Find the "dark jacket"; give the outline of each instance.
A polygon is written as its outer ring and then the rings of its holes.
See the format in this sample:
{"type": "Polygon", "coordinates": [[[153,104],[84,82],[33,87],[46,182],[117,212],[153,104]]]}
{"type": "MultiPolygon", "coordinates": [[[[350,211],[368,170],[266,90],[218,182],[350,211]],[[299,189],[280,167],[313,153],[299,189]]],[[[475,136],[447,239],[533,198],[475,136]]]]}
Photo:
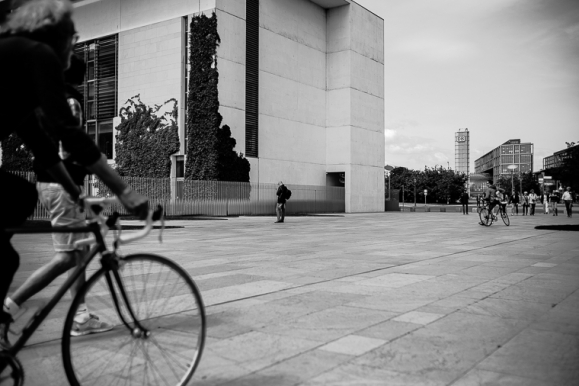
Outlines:
{"type": "Polygon", "coordinates": [[[519,204],[519,195],[517,194],[515,194],[510,197],[510,203],[515,204],[519,204]]]}
{"type": "Polygon", "coordinates": [[[283,185],[279,186],[277,191],[276,194],[278,198],[277,201],[278,204],[285,204],[287,200],[286,199],[286,193],[287,189],[285,185],[281,184],[283,185]]]}
{"type": "Polygon", "coordinates": [[[35,162],[44,169],[49,168],[60,161],[57,148],[45,130],[40,125],[37,115],[40,110],[54,128],[54,134],[75,157],[77,161],[84,165],[91,165],[101,158],[100,151],[91,139],[83,130],[79,130],[77,121],[73,116],[66,100],[62,66],[59,59],[49,46],[23,37],[1,37],[0,42],[0,115],[3,121],[0,127],[0,141],[14,132],[20,137],[35,156],[35,162]]]}
{"type": "MultiPolygon", "coordinates": [[[[87,169],[75,161],[74,156],[67,156],[69,157],[63,160],[64,165],[72,179],[77,185],[82,186],[85,178],[88,173],[87,169]]],[[[76,102],[75,106],[79,106],[80,110],[72,114],[78,119],[84,124],[83,97],[72,85],[66,84],[65,87],[65,95],[72,112],[73,110],[72,103],[76,102]]],[[[35,173],[37,174],[37,182],[48,182],[50,183],[57,182],[47,171],[35,162],[33,165],[35,173]]],[[[47,129],[49,135],[53,141],[53,144],[58,148],[58,141],[55,136],[53,130],[47,129]]],[[[50,123],[45,120],[42,120],[42,125],[50,127],[50,123]]]]}
{"type": "Polygon", "coordinates": [[[462,194],[460,199],[460,203],[464,205],[469,203],[469,196],[466,192],[462,194]]]}

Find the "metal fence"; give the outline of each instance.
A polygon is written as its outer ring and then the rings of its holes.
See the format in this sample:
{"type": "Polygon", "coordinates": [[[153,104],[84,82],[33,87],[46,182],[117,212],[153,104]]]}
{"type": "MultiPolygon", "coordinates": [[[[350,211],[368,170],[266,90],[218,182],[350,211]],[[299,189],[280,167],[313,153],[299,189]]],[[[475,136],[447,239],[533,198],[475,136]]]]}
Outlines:
{"type": "MultiPolygon", "coordinates": [[[[277,184],[212,181],[181,181],[169,178],[163,179],[124,177],[125,181],[137,191],[149,197],[151,205],[162,205],[165,209],[167,216],[201,215],[208,216],[258,215],[275,215],[277,184]],[[182,195],[177,195],[175,191],[180,191],[182,195]],[[181,192],[189,192],[188,199],[186,194],[181,192]]],[[[292,194],[286,206],[286,214],[329,213],[336,213],[345,212],[345,189],[341,187],[301,185],[287,184],[292,194]]],[[[87,195],[99,197],[105,197],[113,195],[95,176],[85,178],[84,188],[87,195]]],[[[39,202],[32,218],[41,219],[49,217],[45,208],[39,202]]],[[[35,174],[28,172],[13,172],[32,182],[36,180],[35,174]]],[[[123,214],[129,214],[121,205],[110,209],[123,214]]]]}

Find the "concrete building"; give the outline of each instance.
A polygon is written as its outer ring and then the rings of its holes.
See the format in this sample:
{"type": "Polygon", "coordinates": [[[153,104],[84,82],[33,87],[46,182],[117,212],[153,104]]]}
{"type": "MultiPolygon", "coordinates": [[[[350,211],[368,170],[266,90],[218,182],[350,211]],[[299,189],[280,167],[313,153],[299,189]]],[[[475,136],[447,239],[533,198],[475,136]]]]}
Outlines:
{"type": "Polygon", "coordinates": [[[515,174],[533,172],[533,158],[534,148],[532,143],[521,143],[521,139],[514,139],[508,141],[475,160],[475,173],[487,173],[492,176],[494,183],[498,180],[501,175],[505,175],[510,176],[512,172],[508,168],[509,165],[515,165],[518,167],[514,171],[515,174]]]}
{"type": "MultiPolygon", "coordinates": [[[[564,149],[563,149],[554,153],[550,156],[543,158],[543,171],[547,171],[550,169],[556,168],[562,166],[563,162],[571,156],[571,150],[573,150],[573,147],[569,147],[564,149]]],[[[574,146],[579,146],[578,144],[574,146]]]]}
{"type": "Polygon", "coordinates": [[[384,21],[352,0],[84,0],[75,2],[75,22],[82,42],[76,48],[88,59],[92,48],[95,68],[93,79],[88,78],[86,92],[89,121],[87,128],[105,152],[113,159],[113,130],[118,121],[117,112],[127,99],[137,94],[149,105],[158,104],[172,98],[178,99],[182,150],[174,156],[172,177],[180,178],[183,172],[185,120],[184,100],[186,96],[188,28],[192,15],[216,13],[221,42],[217,54],[220,108],[224,124],[229,125],[237,142],[236,151],[244,153],[251,164],[251,182],[270,183],[282,180],[287,184],[312,185],[338,185],[344,180],[347,212],[384,211],[384,21]],[[113,70],[105,81],[97,77],[108,72],[97,67],[108,64],[113,70]],[[92,90],[88,90],[91,82],[101,82],[92,90]],[[251,73],[254,64],[257,71],[251,73]]]}
{"type": "Polygon", "coordinates": [[[470,173],[470,134],[467,128],[464,132],[460,128],[459,131],[455,133],[455,171],[469,175],[470,173]]]}

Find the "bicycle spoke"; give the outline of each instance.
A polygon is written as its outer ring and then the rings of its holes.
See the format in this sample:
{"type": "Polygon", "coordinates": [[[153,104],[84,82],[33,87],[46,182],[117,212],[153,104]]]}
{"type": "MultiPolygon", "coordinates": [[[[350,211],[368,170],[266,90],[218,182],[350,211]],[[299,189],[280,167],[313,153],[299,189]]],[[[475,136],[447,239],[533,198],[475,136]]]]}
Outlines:
{"type": "MultiPolygon", "coordinates": [[[[120,311],[132,327],[135,323],[130,316],[129,309],[133,311],[137,322],[151,334],[145,337],[121,327],[108,332],[75,339],[68,339],[69,355],[65,362],[70,361],[74,380],[80,380],[83,386],[88,385],[114,386],[119,385],[185,385],[190,378],[200,359],[205,335],[205,319],[203,307],[196,288],[186,272],[166,259],[150,255],[134,255],[125,258],[123,268],[117,271],[121,280],[113,280],[113,289],[118,297],[120,311]],[[119,285],[124,287],[128,304],[120,295],[119,285]]],[[[106,322],[121,323],[107,284],[102,273],[99,279],[90,278],[83,293],[93,310],[106,322]]],[[[78,307],[76,297],[73,306],[78,307]]],[[[71,382],[75,386],[80,384],[71,382]]]]}

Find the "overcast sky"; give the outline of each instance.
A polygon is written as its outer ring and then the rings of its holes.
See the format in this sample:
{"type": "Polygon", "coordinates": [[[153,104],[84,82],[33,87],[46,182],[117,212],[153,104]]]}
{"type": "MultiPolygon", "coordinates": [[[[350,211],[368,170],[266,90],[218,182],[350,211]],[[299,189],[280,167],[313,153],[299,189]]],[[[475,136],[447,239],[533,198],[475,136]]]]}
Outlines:
{"type": "Polygon", "coordinates": [[[447,160],[454,169],[454,132],[461,128],[468,128],[471,134],[471,168],[474,172],[474,160],[509,139],[518,139],[535,144],[535,170],[542,169],[542,158],[566,147],[565,141],[579,142],[579,0],[355,0],[384,19],[385,34],[385,118],[386,164],[421,169],[425,166],[447,165],[447,160]]]}

